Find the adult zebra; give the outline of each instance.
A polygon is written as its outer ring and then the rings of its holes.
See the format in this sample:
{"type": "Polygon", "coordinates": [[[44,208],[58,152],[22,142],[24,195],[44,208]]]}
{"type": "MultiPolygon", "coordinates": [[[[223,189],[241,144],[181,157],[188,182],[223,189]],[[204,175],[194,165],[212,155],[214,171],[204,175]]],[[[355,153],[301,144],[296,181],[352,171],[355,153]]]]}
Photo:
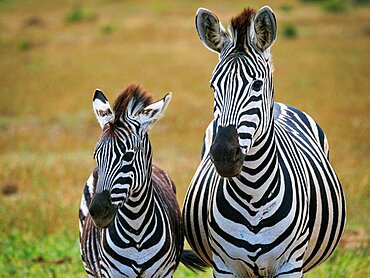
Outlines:
{"type": "Polygon", "coordinates": [[[204,266],[191,250],[183,252],[184,235],[180,211],[175,194],[175,186],[169,176],[158,167],[152,164],[152,152],[147,130],[153,123],[161,117],[171,98],[171,94],[167,94],[162,100],[153,103],[151,97],[136,85],[129,85],[118,97],[112,110],[107,99],[100,90],[96,90],[93,100],[94,111],[103,130],[94,154],[98,167],[93,171],[84,188],[79,214],[80,226],[80,249],[85,269],[90,277],[171,277],[180,260],[188,267],[199,270],[204,266]]]}
{"type": "Polygon", "coordinates": [[[219,61],[210,80],[214,93],[214,119],[208,127],[205,136],[202,159],[188,190],[183,209],[186,239],[199,256],[213,268],[215,277],[302,277],[304,273],[325,260],[331,254],[341,238],[345,223],[345,201],[340,183],[328,160],[328,143],[322,130],[310,116],[292,107],[273,101],[274,88],[272,80],[272,63],[269,49],[277,35],[276,19],[272,10],[265,6],[257,12],[251,9],[244,9],[237,17],[233,18],[229,29],[225,30],[214,13],[202,8],[196,13],[196,26],[200,38],[207,48],[219,54],[219,61]]]}

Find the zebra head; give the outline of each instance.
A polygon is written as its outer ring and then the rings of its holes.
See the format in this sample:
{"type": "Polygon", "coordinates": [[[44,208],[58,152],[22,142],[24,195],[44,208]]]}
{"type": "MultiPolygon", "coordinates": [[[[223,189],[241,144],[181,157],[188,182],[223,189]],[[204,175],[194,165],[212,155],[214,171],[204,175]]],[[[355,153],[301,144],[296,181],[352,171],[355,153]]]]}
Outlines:
{"type": "Polygon", "coordinates": [[[157,120],[162,116],[171,98],[171,93],[167,94],[163,99],[153,103],[151,97],[137,85],[129,85],[121,94],[117,99],[112,110],[107,99],[99,89],[96,90],[93,99],[93,105],[95,113],[99,123],[102,128],[102,133],[95,149],[94,155],[97,165],[98,177],[96,185],[95,194],[89,206],[89,212],[96,226],[102,228],[111,225],[115,217],[117,210],[129,200],[130,196],[137,195],[144,193],[151,175],[151,165],[152,153],[147,131],[152,125],[157,120]]]}
{"type": "Polygon", "coordinates": [[[207,48],[219,54],[219,62],[215,68],[210,82],[214,93],[214,121],[217,131],[210,149],[210,155],[217,172],[224,177],[233,177],[239,175],[242,169],[243,163],[251,147],[268,128],[272,119],[273,96],[272,65],[270,54],[270,47],[275,41],[277,29],[274,13],[269,7],[265,6],[257,12],[251,9],[244,9],[241,14],[231,20],[230,26],[227,31],[219,21],[216,15],[210,11],[202,8],[198,9],[196,16],[196,26],[199,37],[207,48]]]}

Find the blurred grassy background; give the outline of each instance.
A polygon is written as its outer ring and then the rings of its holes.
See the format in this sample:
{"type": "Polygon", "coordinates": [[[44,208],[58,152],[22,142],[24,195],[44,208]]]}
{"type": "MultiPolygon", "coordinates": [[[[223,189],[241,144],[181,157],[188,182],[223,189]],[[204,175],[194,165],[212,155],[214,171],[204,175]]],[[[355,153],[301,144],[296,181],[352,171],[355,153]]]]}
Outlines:
{"type": "MultiPolygon", "coordinates": [[[[78,210],[82,188],[94,165],[92,153],[101,130],[92,112],[91,99],[96,86],[101,88],[112,102],[120,91],[130,82],[140,83],[158,99],[171,90],[175,95],[166,115],[151,131],[155,161],[171,175],[178,187],[178,199],[181,205],[188,185],[199,162],[203,133],[212,116],[213,97],[209,85],[210,76],[218,58],[203,47],[195,31],[194,16],[197,8],[202,6],[213,10],[225,24],[246,5],[256,8],[262,6],[261,1],[138,1],[96,0],[92,1],[0,0],[0,269],[1,277],[85,277],[78,249],[78,210]]],[[[348,208],[348,222],[344,238],[333,256],[325,263],[313,271],[308,277],[369,277],[370,187],[369,175],[370,57],[370,7],[363,1],[308,1],[279,0],[263,2],[272,7],[276,13],[279,31],[278,38],[272,50],[274,56],[276,100],[292,105],[307,112],[316,119],[326,132],[331,146],[331,159],[345,190],[348,208]]],[[[210,277],[212,273],[194,275],[180,267],[174,277],[210,277]]]]}

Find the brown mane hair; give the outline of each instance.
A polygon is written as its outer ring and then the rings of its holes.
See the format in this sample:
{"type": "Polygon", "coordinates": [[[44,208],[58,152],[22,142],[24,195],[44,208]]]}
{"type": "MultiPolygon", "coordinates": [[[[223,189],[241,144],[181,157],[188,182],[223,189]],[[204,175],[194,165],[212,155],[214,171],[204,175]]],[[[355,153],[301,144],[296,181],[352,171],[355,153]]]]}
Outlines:
{"type": "Polygon", "coordinates": [[[126,112],[128,105],[131,99],[134,101],[133,106],[135,107],[139,105],[143,107],[145,107],[149,105],[153,102],[152,96],[150,96],[148,92],[140,87],[139,85],[135,84],[129,84],[121,93],[114,102],[113,109],[115,116],[115,122],[126,112]]]}
{"type": "Polygon", "coordinates": [[[231,25],[234,36],[236,32],[236,36],[235,44],[237,49],[243,50],[245,45],[247,44],[247,40],[249,29],[251,25],[251,22],[256,12],[254,9],[248,8],[244,8],[242,12],[238,15],[235,17],[231,19],[231,25]]]}

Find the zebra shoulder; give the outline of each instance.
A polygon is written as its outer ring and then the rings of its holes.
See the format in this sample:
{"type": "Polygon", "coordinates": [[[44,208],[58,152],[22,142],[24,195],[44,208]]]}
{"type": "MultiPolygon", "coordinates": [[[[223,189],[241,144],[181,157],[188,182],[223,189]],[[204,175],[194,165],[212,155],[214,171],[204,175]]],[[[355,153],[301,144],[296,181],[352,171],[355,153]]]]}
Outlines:
{"type": "Polygon", "coordinates": [[[274,102],[274,119],[280,121],[284,122],[293,128],[295,128],[295,125],[299,125],[303,124],[306,130],[318,144],[325,154],[325,155],[329,160],[329,146],[327,138],[324,132],[317,122],[309,115],[303,111],[291,106],[285,104],[274,102]]]}
{"type": "Polygon", "coordinates": [[[153,188],[155,193],[163,206],[165,207],[173,222],[174,223],[181,221],[181,215],[179,206],[176,197],[176,188],[174,183],[167,173],[165,173],[162,169],[157,166],[153,164],[152,167],[152,174],[153,188]]]}
{"type": "Polygon", "coordinates": [[[170,223],[170,227],[169,227],[173,234],[174,239],[176,248],[176,263],[179,263],[184,242],[184,234],[182,225],[182,220],[180,208],[176,198],[176,188],[174,183],[167,173],[157,166],[153,164],[152,167],[152,178],[154,194],[156,194],[158,200],[168,216],[170,223]]]}

